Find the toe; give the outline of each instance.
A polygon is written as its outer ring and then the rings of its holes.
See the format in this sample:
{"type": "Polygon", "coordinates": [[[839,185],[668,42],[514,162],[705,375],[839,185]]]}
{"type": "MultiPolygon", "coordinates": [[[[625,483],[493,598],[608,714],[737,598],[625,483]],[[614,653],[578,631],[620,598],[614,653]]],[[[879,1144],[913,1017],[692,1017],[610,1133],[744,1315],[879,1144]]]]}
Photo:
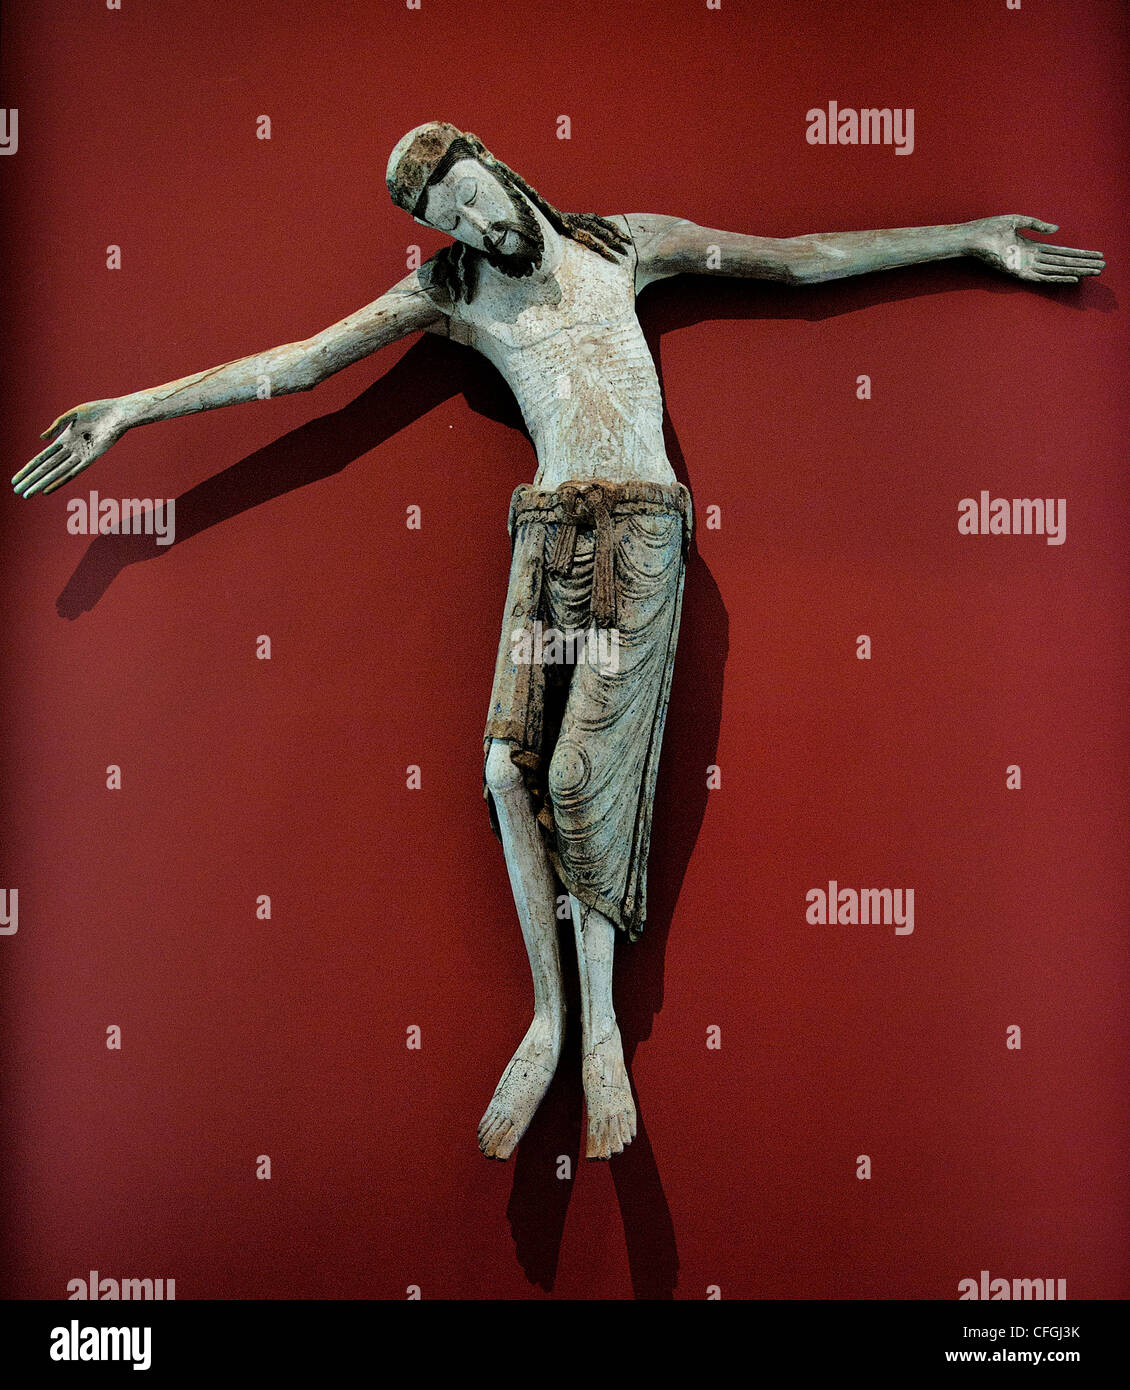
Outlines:
{"type": "Polygon", "coordinates": [[[489,1157],[496,1157],[511,1127],[508,1121],[502,1121],[500,1125],[490,1131],[482,1145],[484,1153],[489,1157]]]}
{"type": "Polygon", "coordinates": [[[508,1160],[516,1148],[521,1136],[517,1125],[511,1125],[509,1129],[502,1135],[495,1146],[494,1157],[503,1161],[508,1160]]]}
{"type": "Polygon", "coordinates": [[[509,1123],[504,1117],[497,1116],[483,1132],[480,1137],[480,1143],[485,1151],[491,1147],[509,1123]]]}

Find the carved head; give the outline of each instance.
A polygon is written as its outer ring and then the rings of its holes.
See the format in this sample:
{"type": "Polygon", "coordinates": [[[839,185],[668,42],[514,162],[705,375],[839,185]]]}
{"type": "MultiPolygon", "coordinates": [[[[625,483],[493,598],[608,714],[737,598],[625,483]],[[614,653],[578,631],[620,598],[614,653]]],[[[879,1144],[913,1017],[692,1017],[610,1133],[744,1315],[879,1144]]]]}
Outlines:
{"type": "Polygon", "coordinates": [[[386,179],[392,200],[422,222],[452,234],[470,253],[462,255],[463,247],[450,248],[435,259],[435,270],[454,297],[473,297],[476,263],[480,257],[505,274],[516,277],[528,276],[540,266],[546,242],[539,215],[549,227],[611,260],[626,250],[629,240],[611,223],[595,215],[560,213],[516,173],[490,153],[479,138],[448,123],[432,121],[411,130],[394,147],[387,166],[386,179]]]}
{"type": "Polygon", "coordinates": [[[392,198],[421,222],[446,232],[484,256],[497,270],[515,277],[528,276],[540,266],[545,244],[543,232],[528,198],[502,174],[503,168],[474,136],[466,135],[447,123],[427,123],[402,138],[391,155],[386,177],[392,198]]]}

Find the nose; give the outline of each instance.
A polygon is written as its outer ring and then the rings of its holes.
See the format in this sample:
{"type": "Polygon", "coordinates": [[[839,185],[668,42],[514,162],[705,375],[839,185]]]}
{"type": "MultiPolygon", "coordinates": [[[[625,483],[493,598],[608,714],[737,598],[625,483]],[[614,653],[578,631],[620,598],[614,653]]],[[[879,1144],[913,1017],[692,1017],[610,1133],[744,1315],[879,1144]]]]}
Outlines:
{"type": "Polygon", "coordinates": [[[483,217],[475,208],[465,206],[460,209],[460,214],[465,221],[481,235],[487,231],[490,225],[489,220],[483,217]]]}

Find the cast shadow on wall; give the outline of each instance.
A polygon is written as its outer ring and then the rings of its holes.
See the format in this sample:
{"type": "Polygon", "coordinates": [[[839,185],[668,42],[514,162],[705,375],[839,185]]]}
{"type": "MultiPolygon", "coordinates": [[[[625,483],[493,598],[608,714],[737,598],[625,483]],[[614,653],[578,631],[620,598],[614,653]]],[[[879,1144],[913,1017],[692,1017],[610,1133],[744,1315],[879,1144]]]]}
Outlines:
{"type": "MultiPolygon", "coordinates": [[[[172,546],[157,546],[155,537],[106,535],[94,538],[56,602],[60,616],[72,620],[96,606],[117,575],[132,564],[157,558],[211,527],[277,497],[337,473],[445,401],[461,393],[473,411],[522,430],[515,402],[499,375],[484,359],[441,339],[425,334],[392,367],[348,405],[289,432],[176,499],[177,536],[172,546]]],[[[666,938],[686,871],[707,808],[706,768],[716,761],[730,623],[722,597],[698,550],[696,538],[688,555],[681,631],[657,788],[648,876],[649,917],[642,941],[618,948],[616,1002],[629,1075],[639,1043],[648,1037],[663,1001],[666,938]]],[[[662,378],[663,335],[701,321],[794,318],[816,321],[905,298],[986,287],[1000,293],[1031,293],[1033,287],[991,277],[979,268],[948,264],[799,289],[748,281],[683,278],[653,286],[641,300],[640,317],[662,378]]],[[[548,1291],[554,1287],[572,1182],[556,1178],[557,1155],[583,1152],[579,1044],[574,1023],[557,1076],[516,1153],[508,1213],[517,1255],[529,1281],[548,1291]]],[[[647,1095],[641,1097],[636,1140],[609,1164],[625,1233],[632,1289],[638,1299],[673,1299],[679,1267],[675,1229],[646,1126],[647,1095]]],[[[1114,299],[1104,287],[1090,285],[1048,295],[1064,305],[1108,311],[1114,299]]],[[[579,1015],[575,959],[569,930],[562,954],[572,1021],[579,1015]]],[[[672,423],[665,418],[666,448],[677,476],[696,492],[672,423]]],[[[700,486],[708,485],[710,460],[695,465],[700,486]]],[[[710,924],[688,923],[686,929],[706,933],[710,924]]],[[[705,1297],[705,1290],[687,1290],[690,1297],[705,1297]]]]}

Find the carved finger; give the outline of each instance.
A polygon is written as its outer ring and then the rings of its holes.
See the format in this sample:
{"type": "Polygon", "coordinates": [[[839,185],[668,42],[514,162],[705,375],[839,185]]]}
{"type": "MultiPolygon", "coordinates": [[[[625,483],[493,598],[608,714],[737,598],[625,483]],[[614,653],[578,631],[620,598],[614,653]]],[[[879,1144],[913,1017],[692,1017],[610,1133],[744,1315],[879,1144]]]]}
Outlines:
{"type": "Polygon", "coordinates": [[[42,493],[57,480],[64,481],[72,468],[77,462],[81,467],[81,461],[67,449],[62,455],[52,460],[29,487],[22,494],[27,497],[37,493],[42,493]]]}
{"type": "Polygon", "coordinates": [[[55,467],[61,464],[70,462],[72,458],[69,450],[65,449],[54,455],[48,460],[39,464],[35,471],[23,479],[17,490],[22,496],[27,497],[39,491],[45,479],[54,471],[55,467]]]}
{"type": "Polygon", "coordinates": [[[1037,243],[1043,251],[1061,255],[1086,258],[1096,260],[1105,260],[1102,252],[1061,246],[1045,243],[1037,243]]]}
{"type": "Polygon", "coordinates": [[[1105,261],[1041,251],[1036,258],[1038,263],[1046,263],[1052,265],[1069,267],[1073,272],[1081,273],[1085,269],[1092,269],[1096,272],[1105,266],[1105,261]]]}
{"type": "Polygon", "coordinates": [[[31,476],[45,462],[63,448],[62,444],[56,441],[38,454],[18,471],[11,480],[14,485],[31,476]]]}
{"type": "Polygon", "coordinates": [[[1092,266],[1088,264],[1074,265],[1068,262],[1062,262],[1045,261],[1041,259],[1035,262],[1035,269],[1041,272],[1051,274],[1069,275],[1074,278],[1099,275],[1102,267],[1092,266]]]}
{"type": "Polygon", "coordinates": [[[1017,220],[1015,226],[1018,228],[1023,228],[1035,230],[1046,234],[1055,233],[1058,229],[1058,225],[1045,222],[1041,219],[1021,217],[1017,220]]]}
{"type": "Polygon", "coordinates": [[[1078,275],[1055,274],[1042,272],[1035,269],[1032,273],[1038,281],[1046,283],[1057,283],[1078,284],[1078,275]]]}
{"type": "Polygon", "coordinates": [[[51,435],[73,421],[78,412],[71,410],[58,417],[40,436],[41,439],[46,439],[51,435]]]}
{"type": "Polygon", "coordinates": [[[64,476],[44,488],[43,495],[48,495],[69,482],[88,465],[85,461],[79,459],[73,466],[64,476]]]}

